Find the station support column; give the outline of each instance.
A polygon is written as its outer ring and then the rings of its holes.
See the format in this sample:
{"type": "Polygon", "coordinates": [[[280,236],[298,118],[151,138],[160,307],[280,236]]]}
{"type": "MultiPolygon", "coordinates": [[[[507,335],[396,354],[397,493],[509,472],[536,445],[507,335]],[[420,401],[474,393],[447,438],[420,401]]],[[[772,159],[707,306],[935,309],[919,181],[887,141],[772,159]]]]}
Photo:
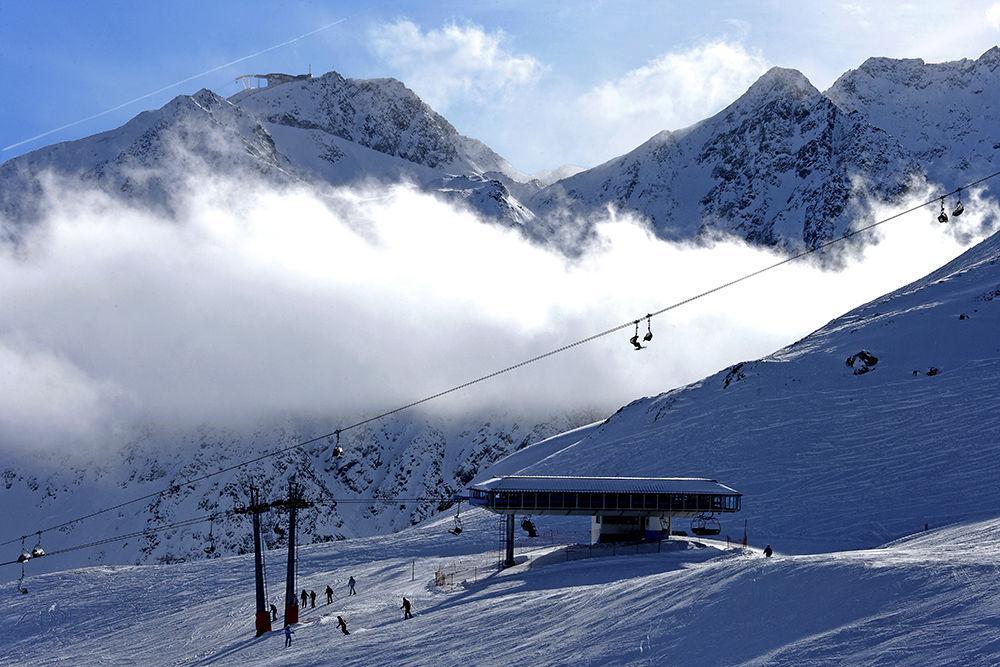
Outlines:
{"type": "Polygon", "coordinates": [[[514,559],[514,532],[515,518],[514,514],[507,514],[505,517],[505,552],[504,567],[511,567],[515,564],[514,559]]]}

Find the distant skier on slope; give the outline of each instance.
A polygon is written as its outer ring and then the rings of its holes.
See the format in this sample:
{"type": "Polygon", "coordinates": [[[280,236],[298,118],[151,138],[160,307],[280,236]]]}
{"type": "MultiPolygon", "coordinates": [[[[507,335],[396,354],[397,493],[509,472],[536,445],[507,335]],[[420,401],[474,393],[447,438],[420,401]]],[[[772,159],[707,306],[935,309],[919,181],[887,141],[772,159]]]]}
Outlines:
{"type": "Polygon", "coordinates": [[[315,609],[316,596],[316,592],[311,590],[310,595],[311,607],[315,609]]]}
{"type": "Polygon", "coordinates": [[[412,618],[411,607],[411,603],[407,598],[403,597],[402,600],[402,605],[400,609],[404,610],[404,620],[407,619],[412,618]]]}
{"type": "Polygon", "coordinates": [[[277,619],[277,610],[276,606],[272,603],[270,605],[271,616],[272,618],[272,622],[275,622],[277,619]]]}
{"type": "Polygon", "coordinates": [[[308,595],[307,590],[303,589],[300,596],[301,606],[304,610],[307,606],[308,595]]]}
{"type": "Polygon", "coordinates": [[[355,588],[356,582],[353,576],[351,576],[348,581],[349,589],[349,595],[357,595],[355,588]]]}
{"type": "Polygon", "coordinates": [[[285,638],[285,642],[284,647],[289,647],[292,643],[292,636],[294,633],[290,626],[285,626],[284,630],[285,638]]]}
{"type": "Polygon", "coordinates": [[[766,558],[770,558],[772,556],[773,552],[772,548],[770,544],[768,544],[763,551],[763,553],[766,558]]]}
{"type": "Polygon", "coordinates": [[[327,605],[332,604],[333,598],[333,589],[328,585],[326,588],[325,592],[327,600],[327,605]]]}
{"type": "Polygon", "coordinates": [[[344,635],[349,635],[350,633],[347,627],[346,621],[343,617],[339,616],[337,618],[337,623],[341,630],[344,635]]]}

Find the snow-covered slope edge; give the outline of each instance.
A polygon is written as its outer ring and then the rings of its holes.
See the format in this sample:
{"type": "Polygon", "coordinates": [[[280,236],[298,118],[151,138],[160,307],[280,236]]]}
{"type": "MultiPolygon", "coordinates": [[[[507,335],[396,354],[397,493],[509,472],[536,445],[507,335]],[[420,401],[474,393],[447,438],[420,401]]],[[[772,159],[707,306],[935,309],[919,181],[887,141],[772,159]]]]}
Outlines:
{"type": "Polygon", "coordinates": [[[497,470],[548,474],[709,476],[730,484],[745,494],[742,515],[723,524],[725,532],[742,536],[743,520],[748,520],[751,542],[796,552],[871,547],[919,529],[967,519],[1000,515],[996,493],[1000,470],[1000,260],[1000,235],[994,235],[928,276],[842,316],[802,340],[764,359],[737,364],[697,383],[624,406],[603,425],[566,440],[558,451],[526,449],[499,463],[497,470]]]}

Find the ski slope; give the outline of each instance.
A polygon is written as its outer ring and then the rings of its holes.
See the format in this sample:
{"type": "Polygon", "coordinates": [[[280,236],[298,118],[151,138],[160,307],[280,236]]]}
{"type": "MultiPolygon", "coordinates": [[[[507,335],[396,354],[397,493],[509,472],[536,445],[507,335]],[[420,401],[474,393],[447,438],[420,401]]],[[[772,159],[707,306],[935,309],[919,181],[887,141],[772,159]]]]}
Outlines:
{"type": "MultiPolygon", "coordinates": [[[[6,584],[0,597],[4,635],[0,643],[0,664],[46,664],[349,665],[726,664],[913,663],[986,664],[1000,659],[1000,586],[995,563],[1000,550],[1000,520],[928,532],[881,549],[765,559],[756,551],[726,550],[723,542],[705,547],[565,562],[560,547],[535,548],[517,566],[501,573],[480,570],[478,581],[437,589],[431,584],[437,566],[493,562],[496,519],[478,512],[459,538],[446,533],[447,518],[393,535],[302,548],[299,586],[318,591],[318,608],[305,610],[289,649],[279,630],[254,640],[252,559],[245,556],[165,566],[95,567],[45,575],[30,580],[31,594],[19,596],[6,584]],[[413,602],[415,617],[404,622],[399,607],[403,594],[413,602]],[[323,605],[322,592],[328,582],[337,590],[334,605],[323,605]],[[356,576],[359,595],[346,598],[346,578],[356,576]],[[343,637],[336,625],[337,614],[346,618],[352,635],[343,637]]],[[[283,584],[283,553],[269,551],[270,598],[279,601],[283,584]]],[[[566,519],[543,521],[539,527],[570,527],[566,519]]]]}
{"type": "MultiPolygon", "coordinates": [[[[739,520],[723,520],[724,534],[742,535],[743,521],[748,519],[751,544],[773,543],[780,550],[799,553],[870,548],[925,527],[1000,516],[997,481],[1000,477],[1000,249],[1000,235],[994,235],[930,275],[841,316],[804,339],[763,359],[737,364],[699,382],[627,405],[604,423],[546,440],[544,450],[530,447],[515,453],[478,477],[483,480],[498,473],[646,476],[713,477],[745,494],[739,520]],[[878,360],[869,367],[857,356],[864,350],[878,360]]],[[[642,354],[670,354],[656,338],[642,354]]]]}

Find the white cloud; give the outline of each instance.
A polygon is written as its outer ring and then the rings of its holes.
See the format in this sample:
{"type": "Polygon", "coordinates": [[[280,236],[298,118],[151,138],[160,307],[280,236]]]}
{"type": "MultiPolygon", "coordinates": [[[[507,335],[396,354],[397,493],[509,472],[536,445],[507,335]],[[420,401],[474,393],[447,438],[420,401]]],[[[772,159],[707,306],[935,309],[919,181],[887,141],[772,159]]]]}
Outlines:
{"type": "MultiPolygon", "coordinates": [[[[143,424],[188,429],[204,424],[233,429],[293,417],[327,419],[364,416],[400,405],[632,318],[774,261],[773,252],[732,241],[708,247],[660,241],[629,216],[608,217],[597,224],[597,242],[574,260],[525,241],[516,231],[484,222],[433,197],[402,186],[371,192],[342,189],[321,197],[305,189],[275,190],[262,183],[220,181],[202,176],[181,199],[176,219],[163,219],[75,189],[54,192],[52,214],[32,230],[19,248],[0,246],[0,451],[113,440],[143,424]]],[[[929,215],[883,227],[885,238],[836,273],[798,262],[654,320],[654,345],[640,355],[630,350],[627,330],[427,405],[433,411],[511,410],[542,417],[589,408],[612,411],[619,405],[699,378],[735,362],[769,353],[858,304],[916,278],[958,254],[962,247],[929,215]]],[[[977,222],[973,206],[961,224],[977,222]]]]}
{"type": "Polygon", "coordinates": [[[585,94],[581,100],[583,107],[593,118],[621,129],[626,128],[634,135],[633,145],[639,143],[660,130],[675,129],[691,124],[721,109],[745,91],[769,66],[761,54],[748,51],[742,44],[715,41],[689,50],[664,54],[616,80],[602,83],[585,94]]]}
{"type": "Polygon", "coordinates": [[[986,20],[989,25],[994,28],[1000,28],[1000,1],[991,5],[986,11],[986,20]]]}
{"type": "Polygon", "coordinates": [[[512,53],[506,46],[507,36],[501,31],[488,32],[479,26],[450,24],[438,29],[424,31],[416,24],[406,19],[376,26],[370,33],[371,46],[376,55],[396,70],[405,83],[416,91],[426,102],[439,111],[447,108],[454,99],[482,102],[513,89],[534,82],[544,70],[542,64],[530,55],[512,53]]]}
{"type": "Polygon", "coordinates": [[[858,3],[842,3],[841,7],[845,12],[856,20],[858,26],[867,29],[871,28],[870,11],[868,7],[858,3]]]}

